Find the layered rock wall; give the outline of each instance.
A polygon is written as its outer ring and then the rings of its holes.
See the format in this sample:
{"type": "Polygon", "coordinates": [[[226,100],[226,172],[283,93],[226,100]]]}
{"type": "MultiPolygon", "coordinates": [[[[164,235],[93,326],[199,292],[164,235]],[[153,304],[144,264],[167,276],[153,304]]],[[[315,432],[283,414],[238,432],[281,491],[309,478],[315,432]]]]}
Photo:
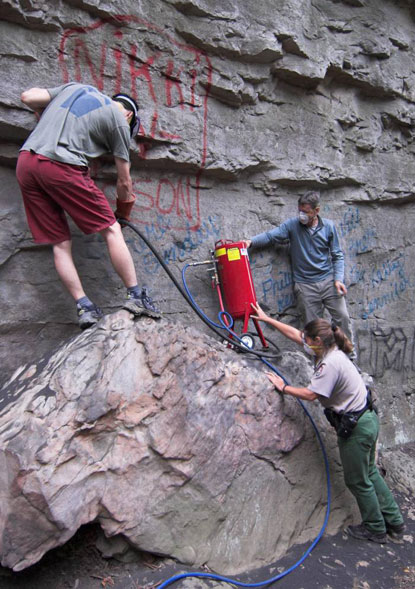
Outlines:
{"type": "MultiPolygon", "coordinates": [[[[187,262],[206,259],[216,240],[246,238],[295,214],[297,197],[309,189],[320,189],[323,201],[322,214],[336,220],[345,254],[348,296],[361,367],[375,377],[382,401],[383,444],[404,443],[414,438],[414,234],[414,133],[415,129],[414,12],[410,0],[271,0],[247,1],[185,0],[104,2],[97,0],[62,0],[57,2],[2,0],[0,7],[0,68],[4,87],[0,97],[0,225],[1,354],[4,378],[22,363],[34,361],[77,330],[74,306],[55,275],[49,248],[32,245],[14,172],[19,148],[35,124],[34,116],[20,103],[20,91],[31,86],[50,87],[72,80],[93,84],[108,94],[124,90],[137,98],[143,123],[131,161],[136,203],[133,220],[147,234],[175,274],[187,262]]],[[[82,236],[74,226],[74,252],[88,295],[108,312],[117,309],[123,297],[123,291],[99,236],[82,236]]],[[[256,253],[252,263],[258,298],[266,307],[299,324],[286,249],[256,253]]],[[[130,232],[128,238],[141,277],[167,314],[178,315],[184,323],[196,320],[146,247],[130,232]]],[[[190,284],[206,312],[213,314],[219,307],[207,273],[197,270],[190,284]]],[[[93,167],[93,177],[114,204],[115,169],[111,160],[105,158],[93,167]]]]}

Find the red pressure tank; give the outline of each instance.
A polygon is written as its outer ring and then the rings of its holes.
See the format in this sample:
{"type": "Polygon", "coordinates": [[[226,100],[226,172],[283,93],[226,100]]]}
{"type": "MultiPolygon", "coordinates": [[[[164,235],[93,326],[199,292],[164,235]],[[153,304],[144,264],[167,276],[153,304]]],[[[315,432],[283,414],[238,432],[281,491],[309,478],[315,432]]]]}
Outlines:
{"type": "Polygon", "coordinates": [[[251,303],[256,303],[256,296],[249,261],[247,249],[244,242],[234,242],[227,240],[221,240],[215,243],[215,250],[214,254],[217,261],[217,266],[221,290],[226,304],[226,309],[234,319],[244,318],[247,310],[250,314],[251,308],[251,303]]]}
{"type": "MultiPolygon", "coordinates": [[[[237,242],[233,242],[229,240],[221,240],[215,243],[215,247],[214,254],[217,265],[220,289],[224,299],[226,311],[231,315],[234,320],[241,319],[244,321],[242,333],[247,332],[249,317],[255,313],[251,306],[251,303],[256,303],[257,300],[251,272],[247,248],[245,242],[241,241],[237,242]]],[[[264,347],[269,347],[256,320],[254,320],[255,327],[264,347]]]]}

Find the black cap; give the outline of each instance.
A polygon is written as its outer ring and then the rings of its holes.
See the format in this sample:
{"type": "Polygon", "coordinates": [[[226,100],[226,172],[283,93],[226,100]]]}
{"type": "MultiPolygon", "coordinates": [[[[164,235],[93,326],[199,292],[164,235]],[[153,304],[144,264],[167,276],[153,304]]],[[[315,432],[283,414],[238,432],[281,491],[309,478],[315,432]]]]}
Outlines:
{"type": "Polygon", "coordinates": [[[139,130],[140,124],[140,119],[138,115],[138,104],[133,98],[126,94],[122,93],[118,93],[113,96],[112,100],[119,102],[129,111],[133,113],[132,117],[129,124],[130,128],[131,138],[137,135],[139,130]]]}

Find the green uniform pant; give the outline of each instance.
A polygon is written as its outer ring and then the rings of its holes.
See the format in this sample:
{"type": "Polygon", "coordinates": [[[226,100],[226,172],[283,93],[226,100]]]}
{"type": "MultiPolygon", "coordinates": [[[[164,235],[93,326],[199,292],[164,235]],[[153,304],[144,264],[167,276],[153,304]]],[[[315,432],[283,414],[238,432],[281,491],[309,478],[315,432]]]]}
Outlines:
{"type": "Polygon", "coordinates": [[[387,525],[400,525],[403,521],[400,510],[392,494],[378,470],[375,463],[375,452],[379,429],[378,417],[374,411],[366,411],[361,417],[348,440],[338,437],[338,445],[344,473],[345,484],[356,498],[363,522],[369,531],[376,533],[384,533],[387,525]]]}

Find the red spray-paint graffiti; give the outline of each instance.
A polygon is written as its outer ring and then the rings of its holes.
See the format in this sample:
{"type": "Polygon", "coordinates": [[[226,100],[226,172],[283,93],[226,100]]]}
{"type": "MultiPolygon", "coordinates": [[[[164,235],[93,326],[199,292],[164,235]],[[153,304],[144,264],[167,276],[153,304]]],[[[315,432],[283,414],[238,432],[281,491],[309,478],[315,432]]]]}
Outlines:
{"type": "MultiPolygon", "coordinates": [[[[162,175],[158,172],[133,177],[134,188],[137,198],[132,221],[142,223],[156,223],[173,229],[197,230],[201,224],[199,201],[201,175],[206,164],[207,150],[207,122],[209,93],[212,75],[212,67],[208,56],[201,50],[179,42],[164,31],[139,17],[128,15],[120,15],[108,20],[100,20],[88,26],[66,30],[61,39],[59,58],[64,83],[71,80],[93,84],[100,90],[109,95],[122,91],[129,93],[138,101],[142,120],[137,144],[140,160],[151,160],[151,148],[168,144],[180,146],[183,142],[183,126],[192,124],[192,138],[196,131],[199,143],[196,160],[193,148],[191,166],[197,171],[190,175],[162,175]]],[[[173,170],[175,162],[172,158],[170,166],[173,170]]]]}

